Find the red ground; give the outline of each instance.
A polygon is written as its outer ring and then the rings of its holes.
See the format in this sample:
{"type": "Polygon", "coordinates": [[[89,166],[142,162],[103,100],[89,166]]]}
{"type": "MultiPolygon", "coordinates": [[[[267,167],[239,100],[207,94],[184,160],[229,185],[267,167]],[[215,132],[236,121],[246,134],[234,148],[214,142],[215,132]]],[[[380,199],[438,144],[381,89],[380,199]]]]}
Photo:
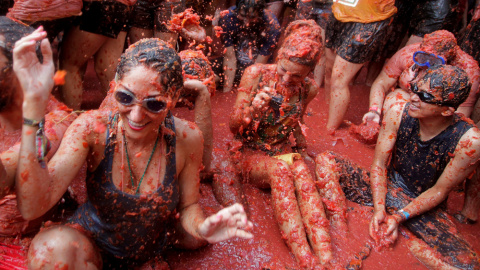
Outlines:
{"type": "MultiPolygon", "coordinates": [[[[253,233],[255,238],[248,240],[232,240],[193,251],[171,250],[166,254],[166,258],[172,269],[298,269],[296,262],[281,238],[278,227],[273,217],[273,212],[269,190],[262,190],[246,185],[245,190],[251,212],[250,218],[254,225],[253,233]]],[[[373,156],[374,146],[368,146],[359,142],[348,134],[346,126],[337,132],[336,136],[326,135],[325,127],[328,107],[323,100],[324,93],[322,88],[319,95],[313,100],[308,109],[308,114],[305,118],[308,128],[307,135],[309,151],[315,155],[327,150],[333,151],[347,157],[365,168],[369,168],[373,156]]],[[[370,239],[368,235],[368,223],[371,216],[371,208],[359,206],[353,203],[349,203],[348,219],[350,231],[345,239],[336,232],[331,232],[336,263],[344,268],[353,256],[361,250],[370,239]]],[[[364,262],[363,269],[427,269],[406,249],[406,241],[405,237],[400,237],[393,248],[383,250],[379,252],[373,250],[364,262]]],[[[228,118],[235,99],[235,93],[223,93],[217,92],[212,101],[214,124],[214,148],[225,148],[225,142],[231,140],[232,136],[228,128],[228,118]]],[[[352,103],[347,114],[346,119],[359,125],[362,115],[367,111],[369,89],[362,85],[354,85],[351,97],[352,103]]],[[[206,214],[210,214],[220,209],[220,205],[215,200],[209,184],[202,184],[201,189],[202,198],[200,202],[206,214]]],[[[480,250],[480,225],[465,225],[457,224],[459,229],[476,250],[480,250]]],[[[99,86],[91,80],[91,74],[86,73],[86,80],[89,84],[84,97],[86,108],[98,103],[98,92],[94,91],[99,86]]],[[[463,200],[462,193],[452,192],[449,201],[449,208],[451,212],[458,211],[463,200]]],[[[193,112],[181,108],[174,113],[178,116],[191,120],[193,119],[193,112]]],[[[313,164],[309,164],[312,170],[313,164]]]]}

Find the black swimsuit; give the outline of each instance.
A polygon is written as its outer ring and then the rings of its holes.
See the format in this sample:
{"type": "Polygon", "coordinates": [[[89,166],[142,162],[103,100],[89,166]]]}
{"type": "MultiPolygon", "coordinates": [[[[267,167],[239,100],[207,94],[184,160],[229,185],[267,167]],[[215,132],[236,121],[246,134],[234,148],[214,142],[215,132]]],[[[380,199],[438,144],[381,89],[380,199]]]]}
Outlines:
{"type": "MultiPolygon", "coordinates": [[[[76,223],[80,225],[91,234],[96,244],[104,255],[104,268],[112,269],[112,265],[106,265],[105,261],[112,261],[112,257],[117,265],[124,266],[144,262],[154,257],[162,248],[166,240],[166,225],[179,200],[179,188],[176,175],[176,161],[175,152],[176,140],[174,135],[164,135],[167,145],[167,157],[166,170],[162,186],[153,194],[143,195],[134,195],[122,192],[115,185],[112,180],[112,166],[117,134],[110,132],[116,128],[116,116],[111,123],[107,133],[106,145],[104,158],[94,172],[89,172],[87,178],[88,201],[78,209],[70,220],[70,223],[76,223]]],[[[165,121],[165,127],[175,132],[173,116],[169,115],[165,121]]]]}

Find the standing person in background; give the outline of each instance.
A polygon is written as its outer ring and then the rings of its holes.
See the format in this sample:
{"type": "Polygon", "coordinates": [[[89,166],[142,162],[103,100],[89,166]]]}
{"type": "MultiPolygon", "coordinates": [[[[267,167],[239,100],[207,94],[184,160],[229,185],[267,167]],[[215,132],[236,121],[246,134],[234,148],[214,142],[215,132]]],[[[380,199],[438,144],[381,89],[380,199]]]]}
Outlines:
{"type": "Polygon", "coordinates": [[[94,1],[84,1],[84,5],[81,16],[75,21],[73,26],[66,32],[61,48],[60,59],[60,69],[67,71],[65,83],[60,89],[61,95],[65,104],[75,110],[79,110],[82,102],[83,86],[83,76],[87,62],[93,55],[95,71],[101,83],[104,96],[109,88],[109,83],[114,77],[116,64],[124,48],[125,39],[127,34],[128,22],[133,4],[135,4],[136,0],[116,0],[94,1]]]}
{"type": "Polygon", "coordinates": [[[280,26],[276,17],[269,12],[265,12],[265,0],[237,0],[236,5],[230,8],[219,20],[219,25],[222,29],[221,37],[225,48],[223,63],[224,75],[224,83],[223,92],[228,92],[232,90],[241,77],[245,68],[255,63],[260,63],[265,64],[275,49],[280,35],[280,26]]]}
{"type": "Polygon", "coordinates": [[[354,1],[338,1],[333,4],[332,9],[333,14],[329,18],[326,30],[326,75],[325,86],[327,98],[329,101],[329,109],[327,127],[328,132],[332,134],[338,129],[342,122],[349,105],[350,97],[349,83],[351,82],[356,74],[365,63],[371,60],[381,51],[386,40],[388,27],[391,21],[392,17],[397,11],[394,0],[383,0],[379,1],[369,0],[358,0],[354,1]]]}

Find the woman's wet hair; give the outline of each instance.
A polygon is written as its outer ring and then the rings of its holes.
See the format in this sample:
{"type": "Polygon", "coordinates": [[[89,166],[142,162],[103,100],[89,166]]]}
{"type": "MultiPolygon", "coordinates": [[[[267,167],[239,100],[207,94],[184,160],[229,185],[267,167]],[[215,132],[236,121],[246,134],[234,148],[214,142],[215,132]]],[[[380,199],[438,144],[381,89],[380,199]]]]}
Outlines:
{"type": "Polygon", "coordinates": [[[425,81],[430,80],[430,89],[437,89],[441,91],[442,100],[447,103],[452,104],[451,108],[452,107],[457,108],[466,100],[469,95],[471,87],[467,73],[462,69],[454,66],[448,65],[438,65],[428,69],[423,78],[420,78],[425,81]]]}
{"type": "Polygon", "coordinates": [[[447,62],[451,61],[455,58],[457,47],[457,41],[454,35],[450,32],[446,30],[439,30],[425,35],[420,45],[420,49],[438,55],[445,57],[447,62]]]}
{"type": "Polygon", "coordinates": [[[266,4],[265,0],[236,0],[236,6],[238,11],[243,10],[245,10],[245,12],[249,12],[251,8],[254,11],[260,11],[264,9],[266,5],[266,4]]]}
{"type": "Polygon", "coordinates": [[[158,72],[160,76],[160,84],[165,87],[166,94],[170,95],[174,95],[183,88],[183,79],[182,74],[181,59],[173,48],[165,42],[157,38],[151,38],[147,39],[143,39],[131,45],[122,55],[119,62],[115,79],[116,81],[123,79],[124,75],[136,67],[141,65],[154,70],[158,72]]]}
{"type": "Polygon", "coordinates": [[[297,20],[290,24],[285,31],[285,35],[286,37],[278,53],[277,60],[286,59],[296,63],[312,67],[316,65],[322,54],[323,50],[321,35],[321,28],[312,20],[297,20]]]}
{"type": "Polygon", "coordinates": [[[4,41],[5,47],[1,46],[0,47],[1,52],[5,55],[8,60],[10,65],[12,64],[13,60],[13,49],[16,42],[25,36],[33,32],[35,29],[26,25],[22,24],[4,16],[0,16],[0,36],[4,36],[4,41]]]}

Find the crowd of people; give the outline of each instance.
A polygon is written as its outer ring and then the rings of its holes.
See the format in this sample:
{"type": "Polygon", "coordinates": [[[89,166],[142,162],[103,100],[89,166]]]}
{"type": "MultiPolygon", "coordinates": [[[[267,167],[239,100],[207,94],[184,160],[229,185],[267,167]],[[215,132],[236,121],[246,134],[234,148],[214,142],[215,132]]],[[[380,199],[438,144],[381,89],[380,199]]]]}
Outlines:
{"type": "Polygon", "coordinates": [[[54,19],[32,15],[26,20],[19,16],[22,1],[3,0],[0,19],[0,235],[4,238],[36,233],[29,247],[27,262],[30,269],[129,269],[161,264],[161,254],[167,248],[176,247],[192,249],[238,237],[248,239],[253,237],[247,202],[242,190],[243,183],[271,190],[273,210],[283,239],[301,268],[320,269],[334,267],[330,230],[347,231],[346,199],[373,208],[368,235],[380,246],[391,246],[398,238],[400,225],[405,227],[424,245],[424,249],[441,256],[414,255],[426,265],[470,269],[480,269],[480,257],[466,240],[459,234],[444,207],[450,191],[465,184],[465,204],[455,218],[462,223],[476,223],[480,206],[479,190],[480,131],[475,124],[480,113],[475,106],[479,95],[480,75],[478,60],[480,3],[472,1],[424,0],[419,3],[407,0],[356,0],[352,1],[308,0],[287,1],[245,0],[228,1],[138,0],[85,1],[77,16],[54,19]],[[330,136],[342,127],[350,100],[350,85],[363,67],[368,68],[366,84],[371,84],[369,104],[365,104],[363,124],[374,123],[380,125],[371,172],[330,151],[314,156],[308,154],[304,118],[308,106],[323,85],[329,109],[325,128],[330,136]],[[231,112],[229,126],[234,138],[222,152],[225,156],[221,166],[215,163],[213,147],[215,118],[210,99],[217,92],[236,92],[236,100],[231,112]],[[82,111],[83,79],[88,61],[93,62],[104,100],[97,110],[82,111]],[[212,179],[213,193],[224,208],[207,218],[199,204],[201,179],[212,179]],[[172,110],[183,105],[194,110],[194,123],[173,116],[172,110]],[[71,213],[54,225],[39,227],[58,213],[71,213]],[[308,164],[316,165],[312,173],[308,164]]]}

